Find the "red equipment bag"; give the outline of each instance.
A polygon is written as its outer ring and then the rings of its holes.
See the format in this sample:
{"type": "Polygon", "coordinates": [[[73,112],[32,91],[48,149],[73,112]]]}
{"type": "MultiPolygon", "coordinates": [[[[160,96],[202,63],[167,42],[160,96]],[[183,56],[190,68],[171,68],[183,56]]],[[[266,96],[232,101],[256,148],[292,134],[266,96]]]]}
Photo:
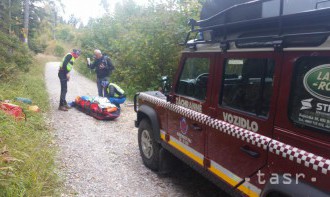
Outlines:
{"type": "Polygon", "coordinates": [[[20,106],[9,103],[6,103],[0,102],[0,109],[5,112],[5,113],[13,116],[18,120],[25,119],[25,115],[22,108],[20,106]]]}

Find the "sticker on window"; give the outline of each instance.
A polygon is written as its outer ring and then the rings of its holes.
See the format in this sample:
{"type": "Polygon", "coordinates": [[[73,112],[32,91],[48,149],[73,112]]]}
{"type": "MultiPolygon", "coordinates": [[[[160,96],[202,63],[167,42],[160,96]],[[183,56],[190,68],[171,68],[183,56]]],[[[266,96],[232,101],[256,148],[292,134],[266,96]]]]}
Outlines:
{"type": "Polygon", "coordinates": [[[322,128],[326,129],[330,129],[330,104],[319,102],[318,102],[313,98],[309,98],[311,99],[306,99],[301,101],[301,106],[298,121],[309,125],[313,125],[313,126],[322,128]]]}
{"type": "Polygon", "coordinates": [[[330,58],[326,57],[303,57],[296,61],[295,68],[292,79],[293,81],[291,89],[291,97],[289,105],[289,109],[290,119],[298,125],[303,125],[315,128],[319,131],[322,130],[330,133],[330,63],[330,58]]]}
{"type": "Polygon", "coordinates": [[[304,86],[305,88],[310,94],[319,99],[330,102],[330,64],[324,64],[326,65],[321,65],[314,68],[307,72],[304,78],[304,86]]]}

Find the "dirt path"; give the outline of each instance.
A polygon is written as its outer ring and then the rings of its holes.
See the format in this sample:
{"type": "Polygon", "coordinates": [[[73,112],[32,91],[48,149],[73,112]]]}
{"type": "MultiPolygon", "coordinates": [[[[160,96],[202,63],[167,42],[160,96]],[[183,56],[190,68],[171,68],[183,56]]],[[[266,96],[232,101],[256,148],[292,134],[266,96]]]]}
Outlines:
{"type": "MultiPolygon", "coordinates": [[[[60,84],[57,75],[57,71],[59,63],[54,62],[46,64],[46,71],[45,75],[47,87],[50,96],[51,108],[51,123],[55,133],[57,142],[59,149],[58,161],[61,174],[65,180],[65,185],[67,190],[63,196],[221,196],[220,190],[207,181],[188,167],[184,165],[180,165],[173,173],[167,176],[160,176],[149,170],[143,164],[139,154],[137,138],[137,130],[134,126],[135,114],[132,106],[123,106],[121,116],[115,121],[99,121],[73,108],[68,112],[57,111],[60,91],[60,84]]],[[[71,79],[68,84],[68,89],[67,100],[72,101],[77,96],[88,95],[94,96],[97,92],[96,83],[89,80],[76,72],[71,73],[71,79]]]]}

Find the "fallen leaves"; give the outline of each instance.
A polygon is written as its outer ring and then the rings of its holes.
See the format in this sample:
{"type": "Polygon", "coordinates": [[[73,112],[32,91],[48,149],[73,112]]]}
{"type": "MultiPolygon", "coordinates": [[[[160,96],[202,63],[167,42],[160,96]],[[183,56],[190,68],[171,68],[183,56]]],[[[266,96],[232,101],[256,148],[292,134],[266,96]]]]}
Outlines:
{"type": "Polygon", "coordinates": [[[13,162],[23,162],[23,161],[11,156],[9,151],[7,145],[6,146],[5,144],[0,153],[0,175],[6,176],[13,175],[14,169],[12,166],[5,166],[13,162]]]}
{"type": "Polygon", "coordinates": [[[0,178],[1,182],[0,186],[7,186],[5,185],[9,184],[9,178],[11,178],[15,177],[15,172],[14,174],[15,169],[11,166],[7,166],[9,165],[13,162],[22,162],[22,161],[16,158],[11,156],[9,151],[7,145],[3,145],[5,146],[1,149],[0,156],[0,178]]]}
{"type": "MultiPolygon", "coordinates": [[[[17,162],[23,162],[23,161],[11,156],[8,150],[7,145],[5,145],[2,149],[0,155],[0,161],[4,163],[17,162]]],[[[1,167],[0,169],[1,171],[1,167]]]]}

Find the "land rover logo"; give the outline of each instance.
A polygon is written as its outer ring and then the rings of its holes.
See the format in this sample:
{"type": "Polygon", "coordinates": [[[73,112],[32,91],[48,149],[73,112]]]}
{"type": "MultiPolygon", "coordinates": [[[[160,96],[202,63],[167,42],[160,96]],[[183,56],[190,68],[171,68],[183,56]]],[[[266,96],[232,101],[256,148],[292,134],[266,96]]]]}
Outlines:
{"type": "Polygon", "coordinates": [[[305,89],[312,95],[319,99],[330,102],[330,64],[325,64],[316,67],[312,69],[305,74],[303,82],[304,84],[305,89]]]}

